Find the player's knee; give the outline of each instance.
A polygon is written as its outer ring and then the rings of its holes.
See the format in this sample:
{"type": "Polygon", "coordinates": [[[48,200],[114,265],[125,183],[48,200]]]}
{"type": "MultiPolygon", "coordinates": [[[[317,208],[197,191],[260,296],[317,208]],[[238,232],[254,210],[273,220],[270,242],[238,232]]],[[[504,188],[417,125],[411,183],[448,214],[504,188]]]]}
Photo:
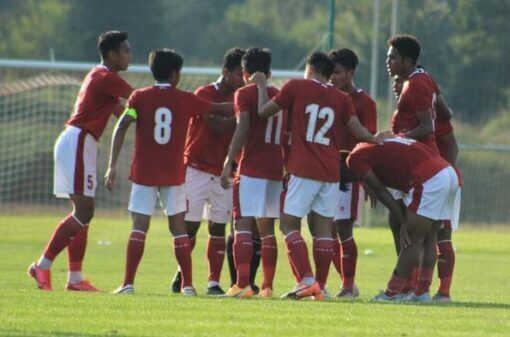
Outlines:
{"type": "Polygon", "coordinates": [[[437,237],[437,241],[446,241],[451,240],[452,236],[452,230],[449,228],[441,228],[438,233],[437,237]]]}
{"type": "Polygon", "coordinates": [[[186,221],[185,223],[188,236],[191,237],[192,237],[196,236],[198,231],[200,227],[200,222],[196,222],[186,221]]]}
{"type": "Polygon", "coordinates": [[[222,223],[217,223],[210,221],[208,226],[209,234],[209,235],[213,236],[224,237],[225,235],[226,224],[222,223]]]}

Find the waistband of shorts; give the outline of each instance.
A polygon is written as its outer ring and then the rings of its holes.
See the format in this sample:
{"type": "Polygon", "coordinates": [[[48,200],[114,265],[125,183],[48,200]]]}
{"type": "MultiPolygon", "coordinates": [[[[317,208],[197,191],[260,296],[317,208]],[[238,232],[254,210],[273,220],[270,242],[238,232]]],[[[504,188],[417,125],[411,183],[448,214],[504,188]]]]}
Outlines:
{"type": "Polygon", "coordinates": [[[90,136],[96,143],[97,141],[93,135],[87,131],[75,126],[67,124],[65,127],[65,131],[74,134],[80,134],[81,132],[85,132],[88,136],[90,136]]]}

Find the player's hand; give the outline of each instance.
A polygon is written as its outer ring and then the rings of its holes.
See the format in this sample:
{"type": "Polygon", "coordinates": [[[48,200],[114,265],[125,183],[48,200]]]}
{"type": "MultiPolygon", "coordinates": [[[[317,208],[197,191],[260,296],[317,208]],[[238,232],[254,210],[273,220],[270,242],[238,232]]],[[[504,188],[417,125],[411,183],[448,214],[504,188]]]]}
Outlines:
{"type": "Polygon", "coordinates": [[[401,249],[407,248],[411,246],[412,243],[409,235],[407,231],[407,227],[406,223],[402,223],[400,227],[400,245],[401,249]]]}
{"type": "Polygon", "coordinates": [[[111,191],[113,191],[114,184],[116,175],[116,169],[114,168],[108,168],[108,169],[105,175],[105,180],[104,184],[107,189],[111,191]]]}
{"type": "Polygon", "coordinates": [[[221,186],[225,189],[229,189],[231,186],[231,181],[230,179],[232,171],[232,166],[230,163],[226,163],[223,169],[220,180],[221,184],[221,186]]]}
{"type": "Polygon", "coordinates": [[[261,72],[255,72],[249,79],[251,83],[252,83],[258,86],[265,86],[267,83],[267,78],[265,74],[261,72]]]}
{"type": "Polygon", "coordinates": [[[377,205],[378,201],[378,200],[375,194],[372,189],[365,185],[365,192],[366,190],[365,197],[365,202],[369,200],[370,200],[370,205],[372,209],[375,209],[377,205]]]}
{"type": "Polygon", "coordinates": [[[386,139],[393,138],[395,138],[395,136],[391,131],[387,130],[385,131],[381,131],[377,133],[376,134],[375,136],[378,140],[382,141],[386,139]]]}

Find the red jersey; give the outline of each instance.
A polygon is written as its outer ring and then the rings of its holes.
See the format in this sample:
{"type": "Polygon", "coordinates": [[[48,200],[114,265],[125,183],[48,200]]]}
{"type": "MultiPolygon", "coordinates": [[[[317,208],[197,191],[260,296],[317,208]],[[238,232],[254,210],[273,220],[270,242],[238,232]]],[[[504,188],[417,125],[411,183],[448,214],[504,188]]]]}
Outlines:
{"type": "Polygon", "coordinates": [[[80,89],[74,108],[73,114],[66,124],[80,128],[90,134],[97,140],[100,138],[114,109],[119,102],[119,98],[123,97],[131,92],[134,89],[116,73],[111,71],[105,66],[97,66],[90,71],[86,76],[80,89]]]}
{"type": "MultiPolygon", "coordinates": [[[[392,132],[395,134],[404,134],[414,129],[420,125],[417,113],[431,109],[432,113],[432,118],[435,119],[435,102],[437,93],[439,89],[431,76],[422,69],[418,69],[410,75],[408,80],[404,82],[403,88],[398,101],[397,110],[392,119],[392,132]]],[[[429,135],[419,140],[427,144],[437,152],[437,148],[435,144],[434,133],[430,133],[429,135]]]]}
{"type": "MultiPolygon", "coordinates": [[[[283,177],[283,162],[282,145],[284,141],[283,134],[285,127],[284,115],[282,111],[266,119],[258,116],[258,90],[256,85],[249,85],[236,91],[234,100],[235,104],[235,112],[237,116],[244,111],[249,112],[249,129],[239,162],[238,174],[252,177],[276,180],[281,180],[283,177]]],[[[268,97],[272,98],[278,93],[278,89],[272,86],[267,86],[268,97]]]]}
{"type": "Polygon", "coordinates": [[[448,150],[447,145],[443,142],[441,140],[442,137],[452,132],[453,132],[453,127],[450,120],[446,120],[444,121],[437,118],[436,117],[435,124],[435,141],[440,154],[443,158],[445,158],[445,154],[448,150]]]}
{"type": "Polygon", "coordinates": [[[443,169],[450,165],[428,146],[411,138],[400,138],[386,139],[382,144],[378,145],[363,143],[358,144],[353,150],[347,159],[347,166],[360,178],[369,171],[373,172],[385,186],[402,191],[407,193],[411,188],[419,186],[431,178],[443,169]]]}
{"type": "Polygon", "coordinates": [[[198,97],[192,93],[174,88],[168,84],[160,84],[136,90],[130,97],[127,105],[128,113],[136,116],[136,133],[135,144],[131,168],[130,179],[135,183],[148,186],[166,186],[181,185],[185,181],[184,148],[189,121],[193,115],[201,115],[209,111],[211,107],[211,102],[198,97]],[[132,108],[135,113],[129,113],[132,108]]]}
{"type": "Polygon", "coordinates": [[[348,95],[329,85],[323,84],[315,80],[304,79],[300,80],[290,80],[285,84],[278,95],[273,98],[274,102],[284,110],[288,110],[288,117],[291,139],[291,143],[287,161],[287,169],[290,174],[300,177],[326,182],[339,182],[339,167],[340,159],[339,154],[342,129],[355,114],[352,102],[348,95]]]}
{"type": "MultiPolygon", "coordinates": [[[[225,130],[220,134],[214,132],[206,125],[202,116],[199,115],[192,118],[189,126],[185,149],[185,164],[205,172],[216,175],[220,175],[222,171],[224,161],[228,153],[229,147],[235,128],[225,130]]],[[[221,94],[219,84],[213,83],[199,88],[195,92],[196,95],[206,100],[219,103],[228,102],[233,102],[233,93],[226,96],[221,94]]],[[[234,116],[232,114],[224,117],[234,116]]]]}
{"type": "MultiPolygon", "coordinates": [[[[362,126],[364,126],[370,133],[375,134],[377,131],[377,122],[376,103],[366,92],[361,89],[358,89],[354,92],[349,94],[349,96],[353,102],[354,110],[362,126]]],[[[351,151],[355,146],[359,142],[351,135],[350,131],[346,128],[342,131],[341,138],[341,146],[342,150],[346,150],[351,151]]]]}

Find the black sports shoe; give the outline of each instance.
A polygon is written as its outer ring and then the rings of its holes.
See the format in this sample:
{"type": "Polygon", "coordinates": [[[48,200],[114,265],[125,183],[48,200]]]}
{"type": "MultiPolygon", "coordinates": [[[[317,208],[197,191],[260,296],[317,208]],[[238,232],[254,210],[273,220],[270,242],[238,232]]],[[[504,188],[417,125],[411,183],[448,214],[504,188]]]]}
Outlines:
{"type": "Polygon", "coordinates": [[[181,272],[182,271],[178,270],[175,275],[172,281],[171,286],[171,291],[174,293],[180,294],[181,292],[181,287],[182,277],[181,272]]]}
{"type": "Polygon", "coordinates": [[[216,286],[208,287],[207,290],[206,295],[214,295],[212,296],[224,295],[225,293],[222,288],[218,285],[214,285],[216,286]]]}
{"type": "Polygon", "coordinates": [[[250,286],[252,289],[254,293],[254,295],[258,295],[260,291],[260,289],[257,285],[253,284],[250,285],[250,286]]]}

